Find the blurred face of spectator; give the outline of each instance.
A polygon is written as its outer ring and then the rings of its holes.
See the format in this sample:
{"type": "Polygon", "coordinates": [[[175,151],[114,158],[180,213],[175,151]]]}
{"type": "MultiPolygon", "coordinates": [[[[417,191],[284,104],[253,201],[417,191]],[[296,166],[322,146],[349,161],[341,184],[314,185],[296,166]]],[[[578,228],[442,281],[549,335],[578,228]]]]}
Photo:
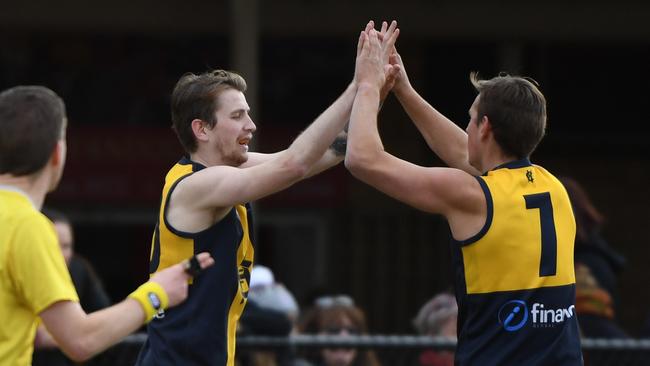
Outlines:
{"type": "Polygon", "coordinates": [[[420,309],[417,315],[413,321],[413,323],[419,334],[425,334],[433,336],[440,336],[456,338],[458,309],[456,300],[451,294],[445,293],[440,293],[425,303],[420,309]]]}
{"type": "MultiPolygon", "coordinates": [[[[352,364],[357,355],[357,351],[353,349],[325,349],[321,352],[326,366],[347,366],[352,364]]],[[[357,329],[349,318],[344,317],[334,324],[329,325],[331,326],[326,326],[319,334],[342,336],[351,335],[357,335],[361,332],[357,329]]]]}
{"type": "Polygon", "coordinates": [[[453,316],[455,317],[450,317],[442,324],[439,335],[446,337],[452,338],[456,338],[457,336],[457,317],[453,316]]]}
{"type": "Polygon", "coordinates": [[[58,237],[60,247],[66,263],[68,265],[73,255],[73,237],[72,230],[71,226],[67,223],[63,222],[57,222],[53,224],[58,237]]]}

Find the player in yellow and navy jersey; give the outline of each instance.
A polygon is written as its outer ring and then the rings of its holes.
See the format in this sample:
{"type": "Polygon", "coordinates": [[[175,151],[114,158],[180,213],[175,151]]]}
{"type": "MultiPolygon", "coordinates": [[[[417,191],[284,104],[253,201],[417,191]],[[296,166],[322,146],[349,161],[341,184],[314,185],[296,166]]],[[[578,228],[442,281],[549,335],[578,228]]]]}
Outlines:
{"type": "Polygon", "coordinates": [[[500,165],[477,178],[485,194],[487,209],[485,224],[479,233],[465,240],[452,240],[452,253],[456,267],[456,291],[459,304],[459,341],[456,356],[458,364],[530,364],[534,365],[557,364],[575,364],[579,359],[579,336],[575,307],[575,279],[573,261],[573,247],[576,229],[570,201],[564,188],[556,178],[543,168],[532,164],[526,158],[500,165]]]}
{"type": "Polygon", "coordinates": [[[187,154],[169,172],[165,180],[158,223],[153,237],[151,253],[151,272],[156,273],[178,259],[201,250],[210,252],[217,263],[190,285],[188,302],[182,307],[169,311],[152,322],[148,328],[149,337],[140,354],[137,364],[141,366],[198,365],[233,366],[235,362],[235,335],[237,324],[246,303],[250,272],[255,257],[251,237],[251,215],[249,202],[281,190],[304,178],[317,173],[342,161],[345,144],[342,133],[349,116],[357,84],[351,83],[341,96],[312,123],[286,150],[271,154],[249,152],[248,147],[256,128],[249,114],[249,108],[244,95],[246,83],[239,74],[222,70],[214,70],[199,75],[187,74],[180,78],[174,89],[171,102],[173,127],[187,154]]]}
{"type": "Polygon", "coordinates": [[[410,84],[402,62],[392,43],[398,31],[394,22],[389,26],[384,24],[380,35],[373,30],[365,33],[362,49],[357,58],[357,81],[359,85],[351,116],[346,165],[353,175],[391,196],[424,211],[444,215],[450,225],[456,276],[456,295],[459,307],[458,322],[458,343],[455,359],[456,365],[582,365],[582,359],[575,307],[575,278],[573,264],[573,248],[576,228],[571,206],[565,189],[555,177],[543,168],[530,162],[529,157],[543,137],[546,123],[546,101],[539,89],[528,79],[505,75],[480,81],[474,73],[470,79],[479,93],[469,110],[470,120],[464,132],[420,97],[410,84]],[[385,82],[382,69],[386,61],[399,72],[393,91],[430,146],[451,168],[425,168],[399,159],[383,150],[376,123],[380,90],[385,82]]]}
{"type": "Polygon", "coordinates": [[[177,258],[185,258],[201,251],[209,251],[217,261],[213,271],[194,280],[190,288],[190,296],[185,304],[165,312],[164,316],[154,320],[149,326],[149,336],[142,353],[141,364],[160,364],[155,361],[160,358],[174,360],[172,364],[188,364],[186,360],[195,360],[201,364],[226,364],[228,359],[233,359],[236,328],[246,302],[254,253],[251,238],[251,212],[249,204],[233,206],[225,217],[210,227],[197,233],[190,233],[177,230],[166,221],[165,216],[167,204],[174,189],[178,183],[192,174],[206,167],[183,157],[168,173],[165,181],[159,219],[153,236],[150,269],[152,274],[177,262],[177,258]],[[158,347],[152,345],[171,343],[174,347],[162,349],[169,356],[160,356],[156,354],[158,347]],[[211,344],[202,352],[193,346],[198,342],[198,336],[211,344]]]}

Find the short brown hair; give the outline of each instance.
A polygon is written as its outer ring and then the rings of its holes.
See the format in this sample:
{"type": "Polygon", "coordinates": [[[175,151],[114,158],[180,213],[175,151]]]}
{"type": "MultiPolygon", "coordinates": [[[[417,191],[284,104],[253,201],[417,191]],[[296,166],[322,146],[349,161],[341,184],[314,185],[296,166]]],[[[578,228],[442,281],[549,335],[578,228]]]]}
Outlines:
{"type": "Polygon", "coordinates": [[[64,102],[54,91],[42,86],[16,86],[0,93],[0,174],[10,174],[16,176],[25,176],[37,172],[45,166],[51,155],[58,141],[64,137],[66,115],[64,102]]]}
{"type": "Polygon", "coordinates": [[[545,134],[546,122],[546,102],[545,98],[532,79],[503,74],[488,80],[479,80],[477,72],[473,72],[470,76],[470,80],[480,95],[477,110],[478,121],[482,120],[483,116],[487,116],[491,124],[495,139],[505,153],[512,155],[520,159],[528,157],[535,149],[545,134]]]}
{"type": "Polygon", "coordinates": [[[171,109],[172,127],[184,149],[189,153],[196,151],[197,143],[191,127],[192,120],[200,119],[208,123],[211,128],[217,123],[215,113],[219,109],[218,97],[225,90],[233,88],[244,93],[247,86],[243,77],[236,73],[223,70],[213,70],[198,75],[191,73],[184,74],[176,84],[172,93],[171,102],[171,109]]]}

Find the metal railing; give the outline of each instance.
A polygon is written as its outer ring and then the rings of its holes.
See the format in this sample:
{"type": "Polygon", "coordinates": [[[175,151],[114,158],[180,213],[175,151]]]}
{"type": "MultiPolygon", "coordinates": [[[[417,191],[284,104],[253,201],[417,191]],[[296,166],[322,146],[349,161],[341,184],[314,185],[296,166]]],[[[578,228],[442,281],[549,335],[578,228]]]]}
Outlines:
{"type": "MultiPolygon", "coordinates": [[[[288,337],[253,336],[237,337],[237,353],[242,356],[254,352],[263,351],[296,355],[317,351],[326,348],[352,348],[360,350],[369,350],[375,353],[383,366],[418,366],[420,357],[424,351],[454,351],[456,344],[455,340],[439,337],[403,335],[371,335],[349,336],[305,335],[296,335],[288,337]]],[[[582,339],[582,348],[586,366],[643,366],[650,365],[650,339],[582,339]]],[[[90,364],[94,366],[102,366],[133,365],[140,349],[146,338],[146,334],[136,334],[128,337],[122,342],[92,360],[90,364]]]]}

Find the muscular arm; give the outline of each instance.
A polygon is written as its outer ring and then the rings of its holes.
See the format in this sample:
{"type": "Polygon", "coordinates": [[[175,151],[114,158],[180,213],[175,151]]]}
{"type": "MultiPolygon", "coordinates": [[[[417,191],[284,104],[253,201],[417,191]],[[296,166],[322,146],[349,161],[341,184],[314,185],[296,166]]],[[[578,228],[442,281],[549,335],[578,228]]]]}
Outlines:
{"type": "MultiPolygon", "coordinates": [[[[347,138],[347,133],[341,132],[319,160],[314,164],[312,165],[307,174],[306,177],[310,177],[330,168],[343,161],[345,154],[345,146],[347,138]]],[[[249,157],[248,161],[239,167],[250,167],[258,165],[276,158],[283,152],[277,152],[275,153],[249,153],[249,157]]]]}
{"type": "Polygon", "coordinates": [[[342,161],[343,156],[334,156],[337,154],[332,154],[330,148],[335,139],[341,132],[349,119],[352,106],[356,92],[356,83],[352,82],[346,89],[340,97],[329,107],[301,134],[295,140],[286,151],[291,156],[298,161],[299,165],[305,167],[306,174],[319,172],[333,165],[342,161]]]}
{"type": "Polygon", "coordinates": [[[217,166],[207,168],[193,174],[179,183],[172,196],[170,210],[181,209],[176,213],[169,211],[169,215],[179,216],[198,211],[230,207],[239,203],[252,201],[284,189],[298,181],[340,162],[342,158],[326,152],[348,120],[356,89],[356,84],[351,83],[340,97],[317,118],[306,130],[302,132],[286,150],[271,155],[257,154],[250,156],[254,160],[243,168],[239,167],[217,166]]]}
{"type": "Polygon", "coordinates": [[[345,164],[352,174],[359,179],[396,199],[427,212],[443,214],[449,221],[454,237],[463,239],[478,231],[483,224],[486,213],[485,199],[478,183],[472,176],[460,170],[451,168],[424,168],[399,159],[385,151],[378,132],[376,115],[379,102],[379,91],[382,81],[375,76],[380,65],[377,61],[376,52],[373,57],[373,42],[376,49],[378,43],[372,34],[369,41],[371,45],[367,55],[364,51],[357,62],[357,67],[360,71],[359,87],[352,110],[345,164]]]}
{"type": "Polygon", "coordinates": [[[469,164],[467,153],[467,133],[434,108],[418,94],[409,81],[399,54],[395,53],[393,57],[401,67],[400,73],[393,89],[395,95],[430,147],[448,166],[459,169],[473,175],[480,175],[481,173],[469,164]]]}
{"type": "MultiPolygon", "coordinates": [[[[349,122],[350,114],[356,91],[356,79],[348,87],[335,103],[330,106],[316,121],[323,120],[332,119],[337,125],[341,124],[341,128],[338,132],[336,140],[343,139],[347,140],[347,123],[349,122]]],[[[345,154],[345,150],[339,151],[331,144],[329,149],[325,150],[323,156],[310,167],[307,176],[312,176],[337,164],[343,160],[345,154]]],[[[277,158],[287,150],[270,154],[260,153],[249,153],[249,157],[248,161],[242,164],[240,168],[247,168],[258,165],[277,158]]],[[[397,75],[390,74],[390,80],[382,90],[382,101],[384,100],[391,89],[396,79],[397,75]]],[[[366,26],[365,33],[374,27],[374,22],[370,21],[366,26]]],[[[361,37],[357,49],[357,57],[361,49],[361,37]]],[[[385,25],[382,32],[385,32],[387,26],[385,25]]]]}
{"type": "Polygon", "coordinates": [[[447,210],[448,201],[454,193],[450,185],[446,184],[445,171],[452,171],[448,168],[424,168],[399,159],[385,151],[378,132],[376,120],[373,112],[378,101],[378,90],[361,85],[354,105],[352,115],[352,121],[349,132],[349,145],[345,161],[345,165],[355,177],[391,196],[412,206],[428,212],[445,214],[447,210]]]}

